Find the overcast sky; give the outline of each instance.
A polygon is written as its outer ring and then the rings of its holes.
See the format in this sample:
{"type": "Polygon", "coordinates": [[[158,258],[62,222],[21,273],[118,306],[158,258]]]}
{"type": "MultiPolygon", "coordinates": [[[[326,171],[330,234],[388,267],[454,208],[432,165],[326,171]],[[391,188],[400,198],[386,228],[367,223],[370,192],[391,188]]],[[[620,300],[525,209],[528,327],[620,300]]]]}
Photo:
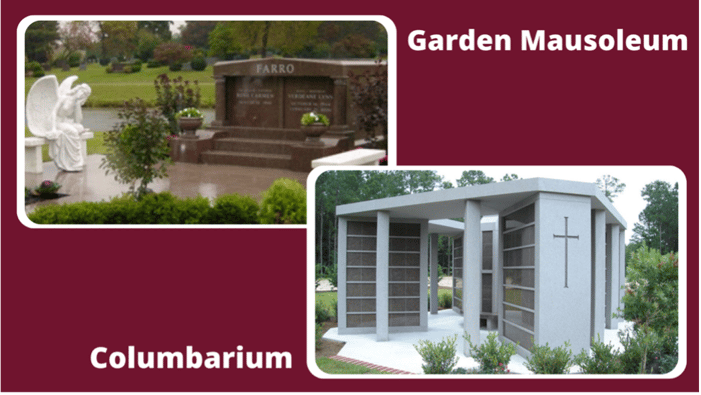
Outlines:
{"type": "MultiPolygon", "coordinates": [[[[466,166],[454,167],[437,167],[433,168],[448,181],[456,185],[455,180],[461,177],[463,171],[470,170],[482,170],[489,177],[499,180],[506,174],[516,174],[521,178],[529,178],[540,177],[587,182],[593,182],[607,174],[617,178],[626,185],[624,192],[614,199],[613,204],[626,221],[628,226],[626,233],[626,244],[630,241],[634,224],[639,222],[638,217],[647,204],[641,196],[641,192],[645,185],[657,180],[667,181],[672,185],[679,181],[680,193],[680,206],[685,200],[685,190],[686,184],[684,174],[679,170],[670,166],[557,166],[550,167],[542,166],[494,166],[472,167],[466,166]]],[[[682,212],[680,207],[680,216],[682,212]]]]}

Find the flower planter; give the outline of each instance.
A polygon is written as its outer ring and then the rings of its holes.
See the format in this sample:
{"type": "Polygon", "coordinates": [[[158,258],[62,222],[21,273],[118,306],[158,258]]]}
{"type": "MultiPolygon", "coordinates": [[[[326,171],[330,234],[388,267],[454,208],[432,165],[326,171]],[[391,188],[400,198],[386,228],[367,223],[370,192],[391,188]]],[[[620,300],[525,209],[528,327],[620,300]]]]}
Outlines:
{"type": "Polygon", "coordinates": [[[196,130],[202,125],[203,121],[203,117],[183,117],[178,118],[178,125],[183,132],[183,138],[188,138],[195,139],[197,138],[196,134],[196,130]]]}
{"type": "Polygon", "coordinates": [[[315,123],[310,125],[301,125],[301,131],[306,135],[305,145],[318,146],[324,146],[324,143],[320,140],[320,136],[327,132],[329,128],[322,123],[315,123]]]}

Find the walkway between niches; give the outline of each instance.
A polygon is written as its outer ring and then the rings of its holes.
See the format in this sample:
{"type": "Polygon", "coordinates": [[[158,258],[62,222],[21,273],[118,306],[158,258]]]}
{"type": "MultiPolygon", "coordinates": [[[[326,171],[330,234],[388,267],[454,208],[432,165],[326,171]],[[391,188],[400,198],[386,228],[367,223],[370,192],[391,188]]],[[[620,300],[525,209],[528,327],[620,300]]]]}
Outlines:
{"type": "MultiPolygon", "coordinates": [[[[250,196],[260,202],[262,192],[269,188],[274,180],[284,177],[296,180],[306,187],[308,173],[277,169],[219,165],[176,163],[168,167],[169,178],[156,180],[148,186],[156,192],[169,191],[178,197],[185,198],[201,196],[212,198],[222,195],[236,193],[250,196]]],[[[35,174],[25,173],[25,186],[31,188],[38,186],[44,180],[56,181],[63,186],[58,192],[70,195],[62,198],[40,202],[26,207],[28,212],[38,205],[69,203],[83,201],[102,201],[120,195],[128,190],[128,185],[116,182],[113,175],[105,175],[105,169],[98,168],[104,155],[88,155],[86,168],[81,172],[59,172],[53,162],[44,162],[43,167],[43,174],[35,174]]]]}
{"type": "MultiPolygon", "coordinates": [[[[390,333],[390,341],[382,342],[376,342],[376,334],[338,335],[338,328],[332,328],[322,337],[325,339],[339,341],[346,343],[337,356],[339,356],[361,361],[376,365],[413,373],[422,373],[421,366],[423,362],[413,345],[418,344],[419,340],[428,340],[434,342],[439,342],[446,337],[458,335],[458,362],[456,367],[462,367],[468,369],[474,368],[479,365],[471,358],[464,355],[462,351],[462,328],[463,316],[449,309],[439,311],[437,315],[428,314],[428,332],[390,333]]],[[[516,354],[511,359],[508,367],[512,373],[521,374],[532,374],[525,366],[526,359],[516,354]]],[[[605,330],[604,342],[613,344],[617,348],[622,349],[617,334],[619,330],[605,330]]],[[[489,333],[485,330],[480,330],[480,340],[484,341],[489,333]]],[[[631,324],[624,322],[619,325],[619,329],[623,329],[631,324]]],[[[578,372],[580,368],[576,367],[571,370],[572,373],[578,372]]]]}

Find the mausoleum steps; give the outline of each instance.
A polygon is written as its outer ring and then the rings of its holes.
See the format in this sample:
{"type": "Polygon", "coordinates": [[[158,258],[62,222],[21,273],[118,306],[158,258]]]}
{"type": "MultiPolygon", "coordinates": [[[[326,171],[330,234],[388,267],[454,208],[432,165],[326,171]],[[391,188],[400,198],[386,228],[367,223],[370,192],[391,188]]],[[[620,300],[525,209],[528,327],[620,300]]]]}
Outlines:
{"type": "Polygon", "coordinates": [[[240,127],[234,126],[226,126],[222,127],[211,127],[210,130],[223,131],[227,133],[227,137],[268,140],[274,140],[294,142],[300,142],[305,140],[305,136],[300,129],[263,128],[240,127]]]}
{"type": "Polygon", "coordinates": [[[290,155],[290,147],[288,142],[275,140],[259,139],[232,137],[214,139],[214,151],[226,151],[252,153],[272,154],[285,155],[290,155]]]}
{"type": "Polygon", "coordinates": [[[224,151],[210,150],[202,153],[201,159],[204,163],[255,167],[272,168],[279,168],[288,169],[291,165],[291,155],[274,154],[255,152],[242,152],[224,151]]]}

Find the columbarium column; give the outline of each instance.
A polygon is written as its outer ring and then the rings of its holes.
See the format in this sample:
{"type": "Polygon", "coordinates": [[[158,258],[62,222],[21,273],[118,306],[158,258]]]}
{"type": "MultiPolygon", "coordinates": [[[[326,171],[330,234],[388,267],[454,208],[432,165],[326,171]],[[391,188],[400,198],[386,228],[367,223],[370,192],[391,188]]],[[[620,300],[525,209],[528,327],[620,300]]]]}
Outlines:
{"type": "Polygon", "coordinates": [[[610,258],[611,266],[610,264],[611,277],[609,298],[609,302],[611,307],[610,324],[609,329],[618,329],[618,324],[621,320],[618,318],[613,318],[612,314],[617,314],[619,313],[618,309],[620,305],[620,253],[619,249],[620,237],[620,225],[612,225],[610,233],[611,233],[610,258]]]}
{"type": "Polygon", "coordinates": [[[338,237],[337,272],[337,312],[338,316],[337,318],[339,330],[342,331],[347,328],[347,261],[347,219],[343,217],[338,217],[338,237]]]}
{"type": "MultiPolygon", "coordinates": [[[[465,205],[464,220],[463,253],[463,313],[465,333],[470,336],[470,339],[473,344],[479,344],[480,340],[480,317],[481,275],[481,250],[482,246],[481,237],[481,227],[480,223],[481,213],[481,203],[476,201],[467,200],[465,205]]],[[[469,355],[469,346],[466,340],[464,343],[464,350],[465,355],[469,355]]]]}
{"type": "Polygon", "coordinates": [[[431,280],[430,289],[430,310],[431,314],[437,314],[438,302],[438,238],[439,234],[431,234],[430,241],[430,282],[431,280]]]}
{"type": "Polygon", "coordinates": [[[376,325],[377,341],[385,341],[389,340],[389,229],[390,221],[389,212],[383,211],[378,211],[377,216],[376,260],[376,325]]]}
{"type": "MultiPolygon", "coordinates": [[[[622,313],[624,306],[622,299],[625,293],[624,288],[626,281],[625,256],[625,229],[621,228],[620,230],[619,251],[619,268],[620,272],[619,277],[620,282],[619,285],[619,298],[618,296],[619,303],[619,307],[622,313]]],[[[621,317],[620,321],[624,321],[621,317]]]]}
{"type": "Polygon", "coordinates": [[[592,221],[592,289],[591,313],[592,315],[591,322],[591,333],[590,337],[596,339],[598,334],[603,340],[605,324],[605,279],[606,257],[606,214],[604,210],[593,210],[592,221]]]}

